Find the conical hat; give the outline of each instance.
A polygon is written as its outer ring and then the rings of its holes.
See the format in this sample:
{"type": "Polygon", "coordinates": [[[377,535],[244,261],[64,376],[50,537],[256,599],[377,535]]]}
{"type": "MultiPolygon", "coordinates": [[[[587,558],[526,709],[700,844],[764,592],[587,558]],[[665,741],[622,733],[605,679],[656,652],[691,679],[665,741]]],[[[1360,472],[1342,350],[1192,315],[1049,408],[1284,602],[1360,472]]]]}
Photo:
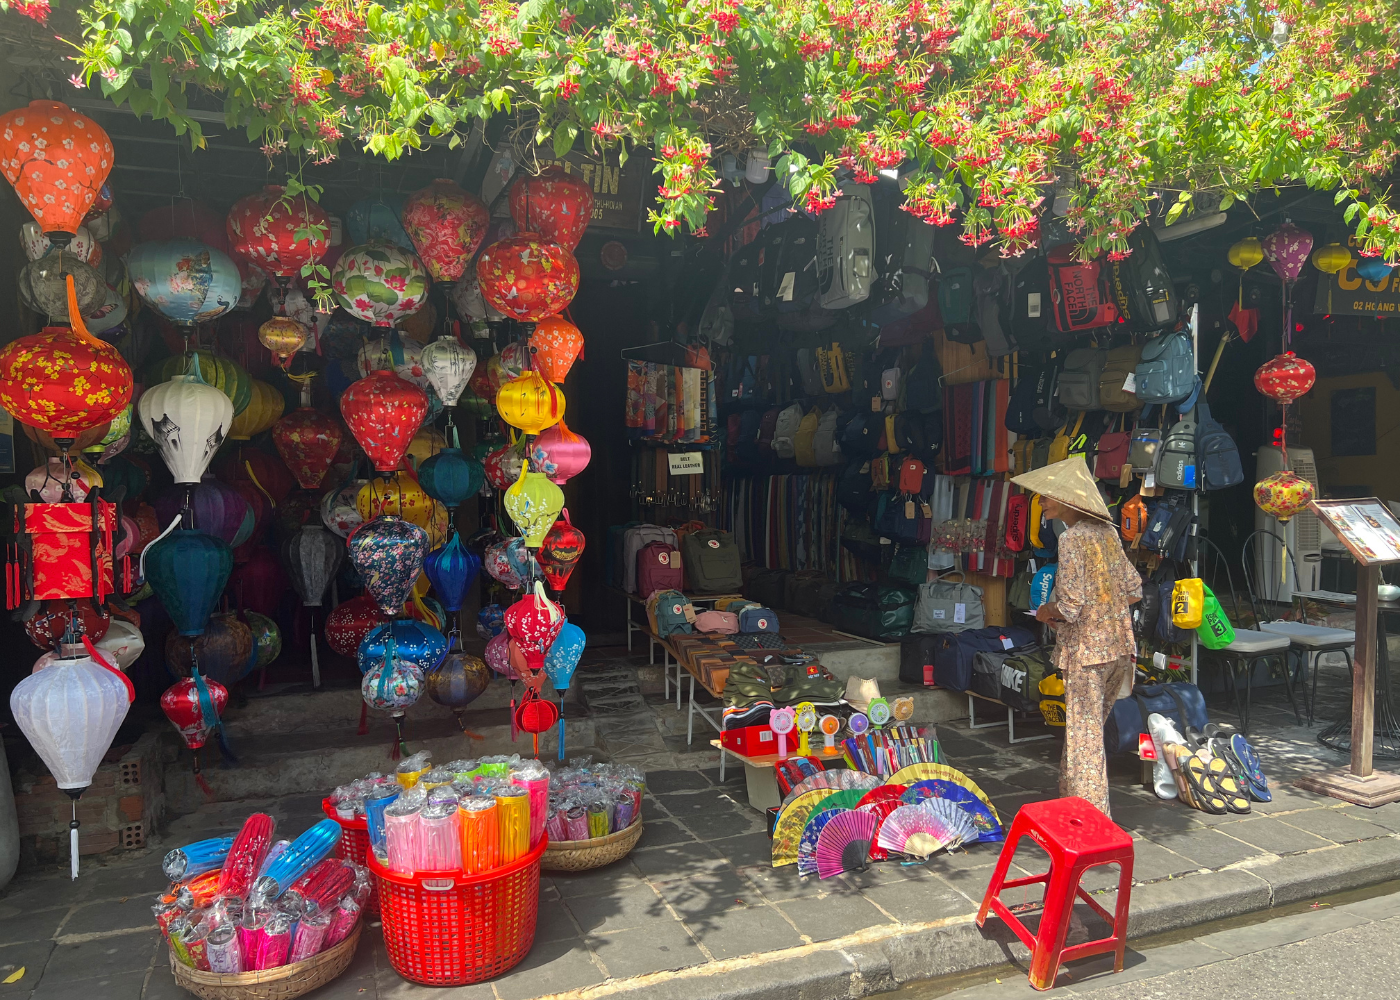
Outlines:
{"type": "Polygon", "coordinates": [[[1060,502],[1099,519],[1112,523],[1111,516],[1082,455],[1075,455],[1065,460],[1015,477],[1011,481],[1029,491],[1060,502]]]}

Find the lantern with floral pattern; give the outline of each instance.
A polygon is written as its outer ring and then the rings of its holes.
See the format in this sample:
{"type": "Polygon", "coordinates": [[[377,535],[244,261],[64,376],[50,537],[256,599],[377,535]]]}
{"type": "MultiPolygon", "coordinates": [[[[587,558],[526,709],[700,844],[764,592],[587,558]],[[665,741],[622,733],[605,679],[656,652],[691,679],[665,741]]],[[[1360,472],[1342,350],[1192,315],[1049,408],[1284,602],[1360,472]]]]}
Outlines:
{"type": "Polygon", "coordinates": [[[303,389],[302,407],[277,421],[272,430],[272,438],[280,456],[296,478],[302,489],[310,490],[319,488],[341,444],[342,433],[340,425],[329,416],[311,407],[308,390],[303,389]]]}
{"type": "Polygon", "coordinates": [[[428,276],[417,256],[392,243],[374,242],[351,248],[341,256],[331,276],[331,286],[338,303],[353,316],[380,327],[393,326],[397,320],[418,311],[426,300],[429,286],[428,276]]]}
{"type": "Polygon", "coordinates": [[[403,204],[402,225],[434,280],[449,282],[459,279],[484,238],[491,217],[488,209],[479,199],[465,191],[452,180],[440,178],[408,197],[403,204]]]}
{"type": "Polygon", "coordinates": [[[113,146],[106,132],[92,120],[57,101],[37,100],[0,116],[0,170],[13,187],[20,200],[46,234],[50,234],[58,244],[66,244],[94,204],[114,162],[113,146]]]}
{"type": "Polygon", "coordinates": [[[1254,500],[1261,510],[1285,523],[1295,515],[1305,510],[1315,497],[1315,490],[1312,484],[1291,470],[1285,469],[1268,476],[1254,486],[1254,500]]]}
{"type": "Polygon", "coordinates": [[[368,456],[378,472],[387,476],[397,468],[427,413],[429,400],[423,390],[391,373],[378,371],[352,384],[341,396],[340,405],[342,414],[352,434],[368,456]]]}
{"type": "Polygon", "coordinates": [[[540,321],[530,336],[529,346],[533,357],[533,366],[552,382],[562,383],[583,349],[584,339],[578,328],[572,323],[558,316],[553,316],[540,321]]]}
{"type": "Polygon", "coordinates": [[[283,187],[270,185],[259,192],[245,197],[234,204],[227,217],[226,228],[231,253],[279,279],[279,284],[286,288],[292,278],[300,274],[304,266],[317,262],[327,252],[330,227],[329,215],[305,195],[287,198],[283,187]]]}
{"type": "Polygon", "coordinates": [[[569,173],[556,165],[548,167],[536,176],[522,176],[513,184],[509,196],[509,205],[512,218],[520,230],[540,233],[542,237],[571,251],[576,248],[592,218],[595,198],[592,188],[582,177],[569,173]]]}
{"type": "Polygon", "coordinates": [[[475,266],[485,301],[507,316],[525,322],[538,322],[560,311],[573,299],[579,285],[579,267],[572,253],[558,244],[543,240],[535,233],[522,233],[493,244],[481,253],[475,266]]]}
{"type": "Polygon", "coordinates": [[[1254,374],[1254,383],[1260,394],[1286,405],[1306,394],[1315,385],[1316,373],[1313,365],[1290,351],[1276,356],[1262,365],[1254,374]]]}

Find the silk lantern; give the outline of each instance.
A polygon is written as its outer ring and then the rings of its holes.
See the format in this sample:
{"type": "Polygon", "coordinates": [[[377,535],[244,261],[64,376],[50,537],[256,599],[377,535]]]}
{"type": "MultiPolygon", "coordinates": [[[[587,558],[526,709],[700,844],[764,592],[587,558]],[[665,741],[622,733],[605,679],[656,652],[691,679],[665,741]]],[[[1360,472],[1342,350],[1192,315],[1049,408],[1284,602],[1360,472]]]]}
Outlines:
{"type": "Polygon", "coordinates": [[[34,311],[47,316],[56,323],[69,323],[73,314],[67,295],[67,285],[70,279],[74,283],[77,312],[84,317],[103,306],[106,296],[106,286],[100,274],[91,266],[83,262],[74,254],[62,249],[55,249],[45,256],[24,266],[18,276],[18,285],[21,301],[34,311]]]}
{"type": "Polygon", "coordinates": [[[342,395],[340,403],[342,415],[352,434],[380,473],[387,475],[397,469],[414,435],[422,423],[428,408],[427,396],[421,389],[388,372],[376,372],[352,384],[342,395]]]}
{"type": "MultiPolygon", "coordinates": [[[[1312,264],[1320,271],[1328,275],[1336,274],[1351,264],[1353,258],[1350,250],[1338,243],[1331,243],[1317,249],[1312,253],[1312,264]]],[[[1332,282],[1328,280],[1328,312],[1332,311],[1332,282]]]]}
{"type": "Polygon", "coordinates": [[[268,275],[260,268],[238,257],[234,257],[234,263],[238,268],[242,281],[237,309],[248,310],[252,308],[267,285],[268,275]]]}
{"type": "Polygon", "coordinates": [[[521,476],[504,494],[503,505],[524,538],[526,546],[533,549],[540,546],[563,507],[564,499],[562,491],[543,474],[522,470],[521,476]]]}
{"type": "Polygon", "coordinates": [[[168,635],[165,648],[166,666],[178,677],[191,677],[196,664],[204,676],[226,686],[234,684],[243,677],[254,652],[254,638],[251,628],[231,612],[213,614],[203,635],[193,638],[182,636],[173,631],[168,635]]]}
{"type": "Polygon", "coordinates": [[[292,413],[281,418],[272,428],[272,438],[278,453],[297,480],[302,489],[311,490],[319,488],[341,444],[342,433],[340,425],[333,419],[311,407],[309,391],[303,387],[302,406],[292,413]]]}
{"type": "Polygon", "coordinates": [[[357,499],[362,489],[370,483],[367,479],[353,478],[324,494],[320,510],[322,523],[339,537],[345,538],[366,519],[358,511],[357,499]]]}
{"type": "Polygon", "coordinates": [[[120,670],[126,671],[139,659],[145,648],[145,641],[142,634],[136,626],[122,619],[113,619],[105,636],[93,642],[100,652],[120,670]]]}
{"type": "Polygon", "coordinates": [[[1312,484],[1291,470],[1285,469],[1268,476],[1254,486],[1254,499],[1257,506],[1267,514],[1277,518],[1282,525],[1297,514],[1305,510],[1315,497],[1315,490],[1312,484]]]}
{"type": "Polygon", "coordinates": [[[89,600],[49,600],[43,602],[37,612],[25,622],[26,636],[40,649],[53,650],[71,629],[73,635],[97,641],[105,636],[109,628],[111,619],[105,608],[96,606],[89,600]]]}
{"type": "Polygon", "coordinates": [[[144,302],[171,322],[187,327],[212,320],[231,311],[237,306],[241,294],[242,278],[232,260],[224,253],[196,240],[177,239],[162,243],[145,243],[137,245],[127,257],[127,270],[133,287],[144,302]]]}
{"type": "Polygon", "coordinates": [[[96,428],[117,418],[131,400],[134,385],[131,369],[114,348],[92,337],[80,326],[76,328],[49,327],[34,335],[19,338],[0,348],[0,403],[16,420],[50,434],[57,442],[74,441],[81,432],[96,428]]]}
{"type": "Polygon", "coordinates": [[[320,607],[345,554],[345,549],[341,540],[320,524],[305,524],[286,541],[283,550],[283,557],[294,588],[302,600],[304,606],[320,607]]]}
{"type": "Polygon", "coordinates": [[[421,673],[431,672],[441,664],[448,651],[448,640],[440,631],[422,622],[409,619],[398,619],[375,627],[364,637],[355,654],[360,672],[366,674],[390,652],[398,659],[411,665],[421,673]]]}
{"type": "Polygon", "coordinates": [[[95,461],[101,464],[121,453],[129,442],[131,425],[134,414],[134,404],[128,404],[117,416],[110,421],[106,434],[97,442],[84,448],[84,452],[98,456],[95,461]]]}
{"type": "Polygon", "coordinates": [[[553,383],[543,378],[538,372],[528,371],[504,385],[497,394],[496,405],[502,419],[508,424],[518,428],[527,434],[538,434],[563,418],[566,403],[562,391],[553,383]]]}
{"type": "Polygon", "coordinates": [[[542,576],[540,568],[534,553],[526,546],[525,539],[519,536],[504,540],[504,557],[516,576],[522,582],[517,588],[529,585],[542,576]]]}
{"type": "Polygon", "coordinates": [[[529,456],[532,470],[545,474],[554,484],[561,485],[585,469],[591,458],[591,447],[585,438],[569,429],[561,419],[557,424],[541,432],[529,446],[529,456]]]}
{"type": "Polygon", "coordinates": [[[425,558],[424,571],[447,611],[459,612],[467,592],[477,579],[482,565],[481,560],[464,545],[459,534],[454,532],[445,545],[430,552],[425,558]]]}
{"type": "Polygon", "coordinates": [[[558,244],[571,251],[576,248],[593,216],[594,196],[592,187],[582,178],[555,165],[546,168],[537,176],[520,176],[512,186],[508,197],[511,216],[519,230],[537,232],[545,239],[558,244]]]}
{"type": "Polygon", "coordinates": [[[1231,246],[1227,252],[1227,257],[1230,263],[1242,271],[1247,271],[1264,260],[1264,253],[1260,240],[1254,237],[1248,237],[1237,242],[1231,246]]]}
{"type": "Polygon", "coordinates": [[[279,626],[272,618],[254,611],[244,611],[243,616],[252,634],[255,648],[254,662],[244,673],[256,668],[266,668],[278,658],[282,649],[282,638],[279,626]]]}
{"type": "Polygon", "coordinates": [[[356,499],[357,511],[364,521],[380,514],[387,514],[400,516],[427,531],[429,547],[435,547],[445,540],[450,521],[447,510],[428,495],[407,470],[401,470],[386,480],[372,481],[361,489],[356,499]]]}
{"type": "Polygon", "coordinates": [[[1304,359],[1298,357],[1292,352],[1285,352],[1264,363],[1254,374],[1254,384],[1261,394],[1282,404],[1286,405],[1306,394],[1315,385],[1316,373],[1313,365],[1304,359]]]}
{"type": "Polygon", "coordinates": [[[148,383],[153,385],[169,381],[175,375],[189,374],[197,370],[203,381],[224,393],[233,405],[235,417],[240,414],[251,404],[253,393],[253,379],[245,369],[230,357],[214,354],[211,350],[199,349],[169,357],[153,367],[147,377],[148,383]]]}
{"type": "Polygon", "coordinates": [[[202,634],[232,571],[232,551],[226,543],[201,531],[181,528],[148,546],[142,555],[141,574],[150,585],[182,635],[195,636],[202,634]]]}
{"type": "Polygon", "coordinates": [[[545,658],[545,672],[554,688],[561,692],[568,688],[586,645],[586,635],[580,627],[566,619],[556,638],[550,646],[545,658]]]}
{"type": "Polygon", "coordinates": [[[161,708],[193,753],[193,768],[196,782],[204,792],[212,797],[213,792],[201,773],[198,752],[206,743],[209,733],[220,726],[220,718],[227,703],[228,691],[224,685],[205,677],[196,669],[191,677],[180,680],[165,691],[160,698],[161,708]]]}
{"type": "Polygon", "coordinates": [[[367,340],[360,348],[356,356],[359,374],[363,377],[377,371],[389,371],[425,390],[430,386],[422,362],[422,346],[411,340],[406,340],[396,331],[391,331],[388,335],[367,340]]]}
{"type": "Polygon", "coordinates": [[[373,598],[368,595],[361,595],[341,603],[326,617],[325,636],[332,649],[342,656],[353,657],[368,634],[376,628],[392,619],[380,611],[373,598]]]}
{"type": "Polygon", "coordinates": [[[414,247],[434,280],[452,282],[459,278],[484,239],[490,219],[490,212],[482,201],[465,191],[452,180],[439,178],[424,188],[408,196],[403,205],[402,224],[414,247]]]}
{"type": "Polygon", "coordinates": [[[230,252],[277,278],[280,285],[285,288],[293,277],[300,275],[305,266],[319,261],[328,248],[329,216],[314,202],[304,195],[287,198],[283,187],[270,185],[235,202],[227,217],[226,228],[230,252]]]}
{"type": "Polygon", "coordinates": [[[138,400],[137,412],[146,433],[151,437],[178,485],[197,483],[227,436],[234,414],[233,404],[224,393],[206,383],[200,376],[198,366],[193,374],[175,376],[168,381],[147,389],[138,400]]]}
{"type": "Polygon", "coordinates": [[[1395,265],[1387,262],[1379,256],[1370,257],[1363,256],[1358,259],[1356,266],[1357,274],[1363,279],[1374,284],[1378,284],[1389,277],[1395,265]]]}
{"type": "Polygon", "coordinates": [[[506,631],[519,646],[531,671],[543,669],[545,652],[557,637],[563,625],[564,617],[561,609],[545,595],[542,584],[536,582],[534,592],[527,592],[505,611],[506,631]]]}
{"type": "MultiPolygon", "coordinates": [[[[96,269],[103,259],[102,247],[86,225],[79,225],[72,238],[63,249],[83,263],[87,264],[96,269]]],[[[37,222],[32,221],[22,224],[20,234],[20,242],[28,260],[34,261],[46,256],[55,249],[54,243],[43,231],[37,222]]]]}
{"type": "Polygon", "coordinates": [[[1313,235],[1287,222],[1262,240],[1261,245],[1264,256],[1279,277],[1287,283],[1296,280],[1313,247],[1313,235]]]}
{"type": "Polygon", "coordinates": [[[524,584],[524,580],[507,555],[508,540],[503,540],[486,548],[483,557],[483,567],[492,578],[510,590],[519,590],[524,584]]]}
{"type": "Polygon", "coordinates": [[[562,246],[542,239],[533,233],[522,233],[488,246],[477,259],[476,271],[485,301],[510,318],[525,322],[538,322],[560,311],[572,301],[579,284],[579,267],[572,253],[562,246]]]}
{"type": "Polygon", "coordinates": [[[273,317],[261,325],[258,330],[258,340],[272,353],[275,363],[285,371],[289,369],[292,355],[296,354],[307,342],[310,332],[303,324],[289,317],[273,317]]]}
{"type": "Polygon", "coordinates": [[[504,609],[498,604],[493,603],[482,607],[478,612],[476,629],[478,637],[486,641],[504,631],[504,609]]]}
{"type": "Polygon", "coordinates": [[[554,523],[545,536],[536,558],[546,582],[551,589],[557,592],[563,591],[574,568],[581,557],[585,547],[585,538],[582,532],[569,522],[567,511],[563,511],[564,518],[554,523]]]}
{"type": "Polygon", "coordinates": [[[105,131],[92,120],[61,103],[37,99],[0,117],[0,170],[13,187],[20,201],[56,244],[66,244],[93,205],[115,162],[112,145],[105,131]]]}
{"type": "Polygon", "coordinates": [[[254,379],[251,383],[249,403],[242,412],[236,415],[230,426],[229,439],[235,441],[245,441],[269,429],[282,417],[285,407],[285,399],[282,393],[266,382],[254,379]]]}
{"type": "Polygon", "coordinates": [[[426,379],[442,402],[449,407],[455,406],[475,371],[478,358],[473,350],[460,344],[455,338],[445,337],[432,342],[421,350],[421,363],[426,379]]]}
{"type": "Polygon", "coordinates": [[[503,629],[487,641],[483,655],[484,661],[492,671],[513,681],[520,679],[509,660],[508,647],[511,636],[503,629]]]}
{"type": "Polygon", "coordinates": [[[467,707],[486,691],[492,674],[483,659],[458,651],[448,653],[439,667],[427,674],[425,679],[427,694],[435,702],[451,709],[462,733],[478,739],[483,738],[467,729],[462,714],[467,707]]]}
{"type": "Polygon", "coordinates": [[[440,502],[450,510],[454,510],[467,499],[478,494],[485,483],[485,472],[481,463],[467,457],[460,449],[455,447],[443,449],[422,463],[418,469],[418,483],[428,496],[440,502]]]}
{"type": "Polygon", "coordinates": [[[373,242],[354,247],[342,254],[331,274],[331,287],[338,304],[352,315],[378,327],[391,327],[399,320],[419,310],[427,299],[429,280],[421,262],[413,253],[388,242],[373,242]]]}
{"type": "Polygon", "coordinates": [[[77,878],[79,850],[76,800],[89,785],[124,720],[136,694],[129,680],[91,654],[76,655],[83,647],[68,647],[75,655],[61,658],[49,668],[25,675],[11,692],[10,705],[15,721],[53,776],[57,787],[72,798],[72,819],[70,823],[70,876],[77,878]]]}
{"type": "Polygon", "coordinates": [[[66,463],[62,457],[50,456],[44,465],[38,466],[26,475],[23,487],[23,494],[29,499],[38,492],[40,501],[46,503],[64,503],[66,494],[67,502],[82,503],[92,489],[103,485],[102,477],[80,460],[66,463]]]}
{"type": "Polygon", "coordinates": [[[194,527],[222,541],[232,547],[250,509],[248,500],[231,486],[209,477],[192,488],[175,486],[162,491],[152,502],[159,524],[167,525],[180,514],[187,501],[192,514],[194,527]]]}
{"type": "Polygon", "coordinates": [[[428,535],[423,529],[399,517],[382,515],[363,524],[349,536],[348,545],[350,558],[380,610],[389,615],[399,614],[421,570],[428,547],[428,535]]]}
{"type": "Polygon", "coordinates": [[[555,383],[562,383],[583,349],[584,341],[582,334],[574,324],[558,316],[551,316],[538,323],[530,336],[529,344],[534,366],[546,378],[555,383]]]}

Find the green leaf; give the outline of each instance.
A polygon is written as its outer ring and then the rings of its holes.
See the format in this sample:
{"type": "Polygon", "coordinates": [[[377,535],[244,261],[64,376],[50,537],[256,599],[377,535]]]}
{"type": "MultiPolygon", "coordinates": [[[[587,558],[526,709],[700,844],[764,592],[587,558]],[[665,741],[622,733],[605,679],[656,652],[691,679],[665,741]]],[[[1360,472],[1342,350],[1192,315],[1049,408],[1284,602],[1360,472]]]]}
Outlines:
{"type": "Polygon", "coordinates": [[[1354,219],[1361,208],[1361,203],[1354,202],[1345,210],[1343,218],[1345,223],[1351,224],[1354,219]]]}
{"type": "Polygon", "coordinates": [[[1187,206],[1186,202],[1180,201],[1173,204],[1166,214],[1165,221],[1166,226],[1170,226],[1176,222],[1181,216],[1187,206]]]}
{"type": "Polygon", "coordinates": [[[1235,196],[1231,193],[1227,192],[1221,199],[1219,206],[1219,212],[1226,212],[1235,202],[1235,196]]]}
{"type": "Polygon", "coordinates": [[[556,125],[553,136],[553,148],[555,157],[561,159],[571,151],[579,130],[578,125],[568,119],[556,125]]]}

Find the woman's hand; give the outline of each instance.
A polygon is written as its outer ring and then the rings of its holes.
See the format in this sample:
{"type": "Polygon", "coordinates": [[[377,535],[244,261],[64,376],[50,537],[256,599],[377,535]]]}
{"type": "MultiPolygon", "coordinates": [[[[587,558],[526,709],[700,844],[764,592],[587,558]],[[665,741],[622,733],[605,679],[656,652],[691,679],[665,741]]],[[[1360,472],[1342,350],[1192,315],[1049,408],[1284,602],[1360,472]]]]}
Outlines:
{"type": "Polygon", "coordinates": [[[1059,612],[1057,603],[1052,601],[1041,604],[1035,612],[1035,616],[1038,621],[1045,623],[1052,623],[1065,621],[1059,612]]]}

